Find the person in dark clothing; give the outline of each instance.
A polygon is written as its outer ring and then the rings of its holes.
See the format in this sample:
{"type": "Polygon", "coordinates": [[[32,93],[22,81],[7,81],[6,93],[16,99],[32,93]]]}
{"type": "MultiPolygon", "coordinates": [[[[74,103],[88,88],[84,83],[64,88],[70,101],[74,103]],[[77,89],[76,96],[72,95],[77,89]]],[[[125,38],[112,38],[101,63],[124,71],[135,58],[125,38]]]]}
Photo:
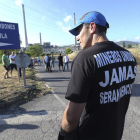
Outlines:
{"type": "Polygon", "coordinates": [[[51,71],[50,62],[51,58],[50,58],[48,54],[46,54],[48,55],[44,57],[44,62],[46,66],[46,72],[48,69],[48,72],[53,72],[51,71]]]}
{"type": "Polygon", "coordinates": [[[59,63],[58,62],[59,70],[61,73],[61,68],[60,68],[61,66],[63,71],[63,55],[62,57],[60,52],[58,59],[59,63]]]}
{"type": "Polygon", "coordinates": [[[61,128],[59,133],[58,140],[121,140],[123,132],[124,127],[125,117],[129,104],[130,98],[132,93],[133,85],[136,75],[136,60],[132,54],[127,50],[119,46],[113,42],[108,40],[106,36],[106,32],[109,27],[109,25],[105,17],[101,13],[94,11],[85,14],[79,21],[76,26],[72,28],[69,32],[77,37],[77,41],[79,41],[81,46],[83,50],[78,54],[72,63],[71,73],[71,77],[68,86],[65,98],[69,100],[69,104],[64,112],[61,123],[61,128]]]}

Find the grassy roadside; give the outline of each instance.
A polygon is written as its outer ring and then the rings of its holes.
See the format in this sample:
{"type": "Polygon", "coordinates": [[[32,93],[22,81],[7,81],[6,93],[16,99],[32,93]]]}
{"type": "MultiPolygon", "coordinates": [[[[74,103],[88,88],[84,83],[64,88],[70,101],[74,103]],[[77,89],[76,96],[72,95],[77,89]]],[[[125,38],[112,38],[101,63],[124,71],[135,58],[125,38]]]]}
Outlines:
{"type": "MultiPolygon", "coordinates": [[[[139,55],[140,51],[140,48],[131,48],[126,50],[130,51],[132,54],[133,54],[137,61],[137,63],[140,63],[140,53],[139,55]]],[[[71,61],[72,60],[77,56],[77,55],[80,51],[76,51],[78,52],[74,52],[68,55],[71,61]]]]}
{"type": "Polygon", "coordinates": [[[137,63],[140,63],[140,48],[131,48],[126,50],[130,51],[132,54],[133,54],[137,61],[137,63]]]}
{"type": "Polygon", "coordinates": [[[75,51],[77,52],[74,52],[70,54],[68,54],[69,59],[72,60],[77,56],[80,51],[75,51]]]}
{"type": "MultiPolygon", "coordinates": [[[[46,83],[40,80],[35,77],[35,73],[34,69],[28,68],[26,68],[26,84],[31,87],[29,88],[25,88],[23,87],[24,83],[23,78],[20,79],[20,84],[18,78],[18,73],[14,69],[12,77],[7,79],[3,79],[3,76],[5,71],[1,63],[0,65],[0,103],[5,102],[12,101],[19,98],[24,97],[25,100],[28,100],[30,98],[42,96],[48,93],[46,92],[49,92],[49,89],[43,85],[46,83]]],[[[10,76],[10,73],[9,74],[10,76]]]]}

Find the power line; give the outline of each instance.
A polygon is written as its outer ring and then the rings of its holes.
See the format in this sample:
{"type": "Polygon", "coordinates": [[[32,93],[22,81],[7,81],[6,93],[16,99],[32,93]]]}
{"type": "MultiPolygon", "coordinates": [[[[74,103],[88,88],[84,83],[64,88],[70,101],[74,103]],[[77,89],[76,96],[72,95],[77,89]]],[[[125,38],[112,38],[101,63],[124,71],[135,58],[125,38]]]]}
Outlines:
{"type": "Polygon", "coordinates": [[[58,30],[53,29],[42,26],[38,25],[28,22],[27,23],[40,27],[45,28],[51,30],[58,31],[56,32],[61,32],[66,33],[64,31],[58,30]]]}
{"type": "MultiPolygon", "coordinates": [[[[56,28],[55,25],[53,26],[51,22],[48,22],[46,23],[45,21],[40,21],[41,19],[39,19],[37,20],[37,18],[32,16],[27,13],[26,14],[27,17],[30,17],[29,19],[32,19],[38,21],[39,20],[39,22],[42,22],[42,23],[47,24],[50,26],[54,27],[56,28]],[[49,23],[49,24],[48,24],[49,23]]],[[[8,11],[10,11],[19,15],[22,15],[22,13],[19,13],[19,12],[17,13],[17,12],[14,12],[18,10],[16,10],[13,8],[9,10],[9,9],[6,9],[2,7],[0,7],[8,11]],[[14,11],[11,11],[11,10],[14,10],[14,11]]],[[[4,6],[6,6],[6,8],[8,8],[5,4],[4,6]]],[[[9,7],[10,9],[11,7],[9,7]]],[[[2,4],[3,5],[3,4],[2,4]]]]}
{"type": "MultiPolygon", "coordinates": [[[[58,14],[44,6],[40,4],[33,0],[30,1],[32,1],[38,5],[39,5],[45,9],[47,9],[52,13],[53,13],[58,16],[63,18],[63,16],[58,14]]],[[[14,0],[13,0],[14,2],[16,1],[14,0]]],[[[35,11],[37,10],[35,9],[34,9],[35,11]]],[[[25,5],[25,4],[24,3],[24,5],[25,5]]],[[[27,6],[27,5],[26,4],[26,6],[27,6]]],[[[29,6],[28,5],[28,7],[29,7],[29,6]]],[[[31,7],[30,6],[30,8],[31,8],[31,7]]],[[[33,8],[32,7],[32,9],[33,9],[33,8]]],[[[42,12],[42,14],[43,14],[43,13],[42,12]]],[[[51,16],[51,18],[52,18],[52,17],[51,16]]]]}
{"type": "Polygon", "coordinates": [[[10,18],[18,20],[22,21],[24,21],[13,17],[1,14],[0,15],[6,17],[10,17],[10,18]]]}
{"type": "MultiPolygon", "coordinates": [[[[56,30],[56,29],[54,29],[54,28],[56,28],[56,26],[54,26],[51,24],[51,25],[46,24],[48,24],[42,21],[40,21],[40,19],[38,21],[37,18],[31,16],[32,15],[26,14],[29,17],[25,19],[31,19],[31,20],[35,20],[40,23],[40,22],[48,26],[51,26],[54,27],[53,29],[42,26],[40,26],[29,22],[26,22],[30,24],[34,25],[39,27],[45,28],[50,30],[53,30],[58,32],[63,32],[63,33],[66,33],[64,31],[56,30]],[[29,18],[30,17],[30,18],[29,18]],[[35,19],[34,18],[35,18],[35,19]]],[[[18,12],[14,12],[17,11],[18,11],[11,7],[8,8],[7,5],[1,4],[1,5],[5,6],[5,7],[1,7],[2,9],[5,9],[6,11],[9,11],[14,13],[17,14],[18,16],[21,16],[23,14],[18,12]],[[5,8],[5,7],[7,7],[5,8]],[[9,8],[10,8],[10,9],[9,8]]],[[[3,15],[4,16],[10,17],[11,16],[3,15]]],[[[12,19],[16,19],[16,18],[14,18],[12,17],[12,19]]],[[[18,21],[19,19],[17,19],[18,21]]],[[[19,11],[19,10],[18,10],[19,11]]],[[[2,15],[2,14],[1,15],[2,15]]],[[[21,21],[22,21],[22,20],[21,21]]]]}
{"type": "Polygon", "coordinates": [[[53,13],[59,16],[64,17],[61,15],[57,14],[53,11],[49,9],[38,3],[33,0],[30,1],[33,1],[37,4],[44,8],[45,9],[47,9],[53,13]]]}
{"type": "MultiPolygon", "coordinates": [[[[28,17],[28,18],[26,18],[27,21],[29,19],[33,20],[52,27],[56,28],[56,26],[54,26],[50,23],[50,24],[47,23],[42,21],[40,21],[41,19],[37,19],[37,18],[32,17],[29,14],[26,14],[27,16],[26,17],[28,17]],[[30,18],[29,18],[30,17],[30,18]],[[50,24],[51,24],[51,25],[50,24]]],[[[23,14],[15,12],[8,9],[5,9],[5,8],[1,7],[3,9],[7,10],[8,11],[14,12],[16,14],[21,16],[23,14]]],[[[14,10],[14,9],[13,9],[14,10]]]]}
{"type": "MultiPolygon", "coordinates": [[[[35,24],[27,21],[27,23],[31,24],[32,25],[36,26],[47,29],[56,31],[57,32],[61,32],[66,33],[64,31],[52,29],[53,28],[49,28],[35,24]]],[[[19,20],[19,19],[11,17],[12,16],[9,16],[1,14],[3,16],[8,17],[19,20]]],[[[22,21],[21,19],[20,21],[22,21]]]]}
{"type": "Polygon", "coordinates": [[[111,8],[111,4],[112,5],[114,1],[112,1],[112,4],[111,2],[107,8],[106,8],[105,12],[106,14],[109,9],[110,6],[111,8]]]}
{"type": "Polygon", "coordinates": [[[136,19],[140,16],[140,12],[137,17],[133,20],[132,21],[126,28],[127,29],[123,31],[118,38],[119,38],[127,31],[128,27],[130,27],[134,21],[138,20],[136,19]]]}
{"type": "Polygon", "coordinates": [[[0,8],[7,10],[5,11],[10,11],[19,15],[21,15],[23,14],[19,13],[12,11],[14,9],[10,10],[12,9],[7,9],[4,7],[5,8],[2,7],[0,8]]]}
{"type": "MultiPolygon", "coordinates": [[[[39,11],[26,5],[27,8],[31,10],[35,11],[41,14],[46,15],[45,13],[42,13],[39,11]]],[[[55,20],[55,21],[59,19],[55,18],[54,18],[48,15],[46,16],[49,17],[54,20],[55,20]]]]}

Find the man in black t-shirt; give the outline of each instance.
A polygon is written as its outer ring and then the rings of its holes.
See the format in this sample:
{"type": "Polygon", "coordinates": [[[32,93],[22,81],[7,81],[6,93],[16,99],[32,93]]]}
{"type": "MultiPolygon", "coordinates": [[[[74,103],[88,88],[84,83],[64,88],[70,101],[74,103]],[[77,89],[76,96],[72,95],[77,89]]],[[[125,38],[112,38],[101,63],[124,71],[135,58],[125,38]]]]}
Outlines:
{"type": "Polygon", "coordinates": [[[61,66],[63,71],[63,55],[62,57],[60,53],[58,57],[59,64],[58,62],[59,70],[60,72],[61,68],[60,68],[61,66]]]}
{"type": "Polygon", "coordinates": [[[130,52],[119,46],[113,42],[109,41],[106,36],[106,32],[109,25],[105,18],[102,14],[98,12],[92,11],[93,12],[86,13],[80,20],[75,27],[70,30],[70,33],[76,36],[83,50],[77,55],[72,64],[71,76],[65,98],[69,100],[69,104],[64,112],[61,124],[61,127],[59,135],[58,140],[115,140],[121,140],[122,135],[123,133],[125,117],[128,107],[130,99],[132,92],[132,85],[135,79],[136,73],[136,61],[134,57],[130,52]]]}

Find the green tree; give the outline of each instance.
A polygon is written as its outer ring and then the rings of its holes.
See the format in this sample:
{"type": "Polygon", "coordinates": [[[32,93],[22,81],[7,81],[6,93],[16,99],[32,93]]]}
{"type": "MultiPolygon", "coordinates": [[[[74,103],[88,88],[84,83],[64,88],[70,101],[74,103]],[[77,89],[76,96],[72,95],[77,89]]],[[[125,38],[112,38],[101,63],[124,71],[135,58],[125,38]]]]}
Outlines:
{"type": "Polygon", "coordinates": [[[123,48],[125,48],[125,42],[123,42],[123,48]]]}
{"type": "Polygon", "coordinates": [[[39,56],[43,53],[43,49],[40,45],[39,47],[39,44],[35,44],[37,45],[31,46],[29,47],[27,51],[29,53],[30,53],[31,56],[35,56],[35,57],[39,56]]]}
{"type": "Polygon", "coordinates": [[[25,53],[30,57],[31,57],[31,54],[28,52],[25,53]]]}
{"type": "Polygon", "coordinates": [[[129,43],[127,47],[129,48],[132,48],[132,45],[130,44],[129,43]]]}
{"type": "Polygon", "coordinates": [[[66,48],[68,49],[65,49],[65,53],[67,54],[71,54],[73,52],[70,48],[66,48]]]}

